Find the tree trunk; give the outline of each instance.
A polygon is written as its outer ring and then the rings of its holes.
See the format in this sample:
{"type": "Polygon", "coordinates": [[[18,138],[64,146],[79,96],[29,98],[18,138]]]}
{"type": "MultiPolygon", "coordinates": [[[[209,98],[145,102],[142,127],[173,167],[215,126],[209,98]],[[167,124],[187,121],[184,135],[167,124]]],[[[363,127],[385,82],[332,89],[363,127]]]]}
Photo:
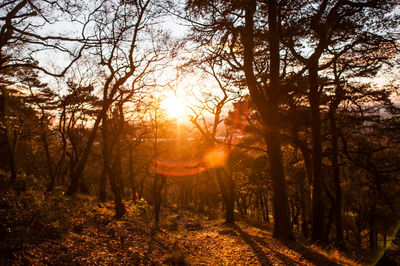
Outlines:
{"type": "Polygon", "coordinates": [[[41,134],[41,138],[45,152],[46,158],[47,168],[48,170],[49,180],[50,178],[49,183],[47,187],[47,192],[49,192],[53,190],[55,181],[55,174],[53,170],[53,166],[50,153],[46,135],[45,131],[46,129],[42,126],[41,130],[42,130],[41,134]]]}
{"type": "Polygon", "coordinates": [[[310,88],[309,95],[309,99],[311,111],[312,147],[312,170],[313,175],[312,208],[312,231],[311,240],[315,242],[319,242],[323,241],[324,232],[324,217],[323,194],[322,157],[321,127],[320,114],[320,94],[318,84],[318,60],[315,62],[311,62],[309,69],[309,84],[310,88]]]}
{"type": "Polygon", "coordinates": [[[264,198],[262,191],[261,191],[257,193],[257,197],[259,209],[259,212],[261,217],[261,221],[265,222],[266,218],[265,215],[264,198]]]}
{"type": "Polygon", "coordinates": [[[255,76],[253,67],[254,55],[254,13],[256,9],[256,5],[254,1],[246,1],[245,12],[245,25],[241,37],[244,48],[244,71],[251,98],[256,105],[259,112],[263,120],[263,125],[265,132],[265,138],[270,165],[273,194],[272,198],[274,218],[274,237],[289,239],[293,239],[292,228],[291,229],[288,201],[286,182],[282,161],[282,155],[280,147],[279,126],[278,118],[279,114],[280,84],[279,76],[280,66],[279,41],[278,16],[278,9],[276,1],[268,1],[268,18],[269,32],[268,36],[270,56],[270,85],[264,91],[260,90],[255,76]]]}
{"type": "Polygon", "coordinates": [[[11,175],[10,177],[10,181],[12,182],[16,181],[17,173],[17,169],[15,161],[15,141],[15,137],[12,131],[11,132],[10,124],[8,119],[9,113],[9,97],[7,89],[1,86],[1,90],[3,95],[4,101],[3,105],[4,111],[4,118],[6,130],[6,138],[7,144],[10,154],[10,159],[9,163],[11,175]]]}
{"type": "Polygon", "coordinates": [[[335,236],[335,245],[340,249],[344,249],[343,240],[343,232],[342,209],[342,194],[340,176],[340,170],[338,161],[339,155],[338,133],[336,115],[338,107],[343,98],[345,93],[337,72],[337,66],[335,62],[334,66],[335,82],[336,86],[335,97],[330,106],[329,113],[328,113],[330,121],[331,135],[331,143],[332,149],[331,160],[333,171],[333,179],[335,191],[335,200],[334,211],[336,235],[335,236]]]}
{"type": "Polygon", "coordinates": [[[265,124],[266,134],[266,141],[270,165],[273,193],[274,217],[274,237],[279,237],[292,240],[293,239],[292,228],[290,220],[286,180],[283,168],[281,146],[279,132],[279,108],[278,110],[280,87],[280,79],[279,75],[280,67],[279,40],[278,17],[278,12],[277,1],[268,1],[268,22],[270,30],[269,34],[270,66],[270,71],[269,104],[269,117],[264,118],[267,123],[265,124]]]}
{"type": "Polygon", "coordinates": [[[234,223],[234,187],[232,178],[226,177],[228,178],[224,178],[225,174],[226,175],[221,168],[216,168],[215,171],[217,179],[217,181],[219,185],[223,200],[225,209],[225,215],[226,223],[234,223]]]}
{"type": "Polygon", "coordinates": [[[387,245],[387,238],[386,233],[383,233],[383,248],[386,249],[387,245]]]}
{"type": "Polygon", "coordinates": [[[136,183],[133,172],[133,154],[132,143],[129,143],[129,175],[131,187],[132,202],[136,202],[137,198],[136,189],[136,183]]]}
{"type": "Polygon", "coordinates": [[[119,137],[118,135],[116,142],[116,150],[114,154],[114,163],[113,165],[114,171],[116,174],[116,181],[119,187],[120,193],[122,198],[124,197],[125,193],[124,187],[125,187],[122,176],[122,167],[120,146],[120,144],[121,146],[119,137]]]}
{"type": "MultiPolygon", "coordinates": [[[[273,236],[286,239],[293,239],[291,223],[290,222],[289,206],[288,201],[286,180],[283,171],[282,156],[280,148],[280,142],[279,137],[275,134],[267,134],[266,139],[268,150],[268,155],[270,163],[271,174],[273,194],[272,197],[274,216],[274,231],[273,236]]],[[[270,125],[273,127],[275,125],[270,125]]]]}
{"type": "Polygon", "coordinates": [[[302,233],[305,238],[308,238],[309,234],[308,218],[306,209],[305,198],[301,199],[301,213],[302,217],[301,228],[302,233]]]}
{"type": "MultiPolygon", "coordinates": [[[[103,129],[102,127],[103,135],[103,171],[104,183],[107,175],[109,176],[111,190],[114,196],[115,208],[115,217],[118,219],[122,218],[126,211],[124,205],[122,201],[122,191],[121,184],[119,181],[120,175],[119,162],[118,158],[119,154],[115,154],[115,159],[112,165],[110,156],[114,154],[113,149],[116,141],[117,143],[119,139],[119,135],[115,136],[110,136],[109,127],[109,121],[105,115],[102,120],[103,120],[103,129]]],[[[101,197],[103,192],[105,197],[105,184],[104,185],[104,190],[99,192],[101,197]]],[[[118,143],[115,144],[118,145],[118,143]]]]}
{"type": "MultiPolygon", "coordinates": [[[[91,149],[93,145],[100,123],[102,119],[102,114],[100,114],[97,118],[94,124],[87,143],[82,157],[78,162],[77,166],[71,174],[71,183],[66,192],[66,196],[70,196],[74,194],[78,191],[79,187],[79,182],[82,178],[82,176],[85,166],[90,154],[91,149]]],[[[102,109],[102,113],[106,112],[102,109]]]]}
{"type": "Polygon", "coordinates": [[[369,246],[370,250],[374,252],[375,251],[377,250],[377,235],[375,226],[376,212],[376,192],[374,187],[373,189],[375,190],[371,193],[373,193],[372,198],[373,201],[370,208],[370,213],[368,221],[369,229],[369,246]]]}
{"type": "MultiPolygon", "coordinates": [[[[105,202],[106,200],[106,184],[107,172],[105,170],[105,163],[103,162],[103,168],[102,174],[100,179],[99,194],[99,201],[101,202],[105,202]]],[[[103,152],[103,161],[106,160],[104,158],[105,157],[103,152]]]]}
{"type": "Polygon", "coordinates": [[[13,144],[9,138],[8,136],[7,139],[7,140],[10,153],[10,168],[11,174],[10,178],[11,182],[12,182],[16,181],[17,177],[17,167],[15,161],[15,150],[13,146],[13,144]]]}
{"type": "Polygon", "coordinates": [[[162,190],[166,182],[166,178],[165,176],[161,174],[155,173],[155,179],[153,185],[153,191],[154,207],[155,227],[157,229],[159,224],[160,216],[160,212],[162,200],[162,190]]]}
{"type": "Polygon", "coordinates": [[[265,222],[269,224],[270,223],[269,216],[268,199],[268,191],[264,191],[266,192],[262,194],[265,196],[263,196],[264,206],[265,213],[264,217],[265,215],[264,222],[265,222]]]}
{"type": "Polygon", "coordinates": [[[234,181],[232,175],[233,174],[227,174],[226,172],[226,176],[228,183],[228,188],[229,186],[228,193],[229,197],[228,200],[228,204],[227,211],[229,211],[229,213],[227,213],[227,221],[233,223],[234,223],[234,215],[235,197],[234,181]]]}
{"type": "Polygon", "coordinates": [[[115,207],[115,217],[118,219],[122,218],[125,213],[126,212],[125,207],[122,201],[122,196],[121,189],[117,180],[117,179],[119,176],[113,168],[113,171],[112,169],[109,176],[110,182],[111,191],[112,191],[114,195],[115,207]]]}
{"type": "Polygon", "coordinates": [[[331,137],[332,153],[331,158],[333,170],[333,179],[335,191],[335,204],[334,208],[335,220],[336,233],[335,240],[335,244],[338,248],[343,249],[343,236],[342,213],[342,195],[340,177],[340,171],[338,163],[338,138],[336,122],[336,118],[334,112],[337,110],[333,110],[330,116],[330,122],[332,138],[331,137]]]}
{"type": "Polygon", "coordinates": [[[245,216],[244,207],[242,202],[241,197],[238,197],[237,202],[237,207],[242,218],[246,217],[245,216]]]}
{"type": "Polygon", "coordinates": [[[87,194],[88,196],[89,192],[89,188],[87,184],[83,178],[81,178],[79,184],[79,189],[80,193],[85,194],[87,194]]]}
{"type": "Polygon", "coordinates": [[[304,177],[300,181],[300,193],[301,197],[300,204],[300,210],[302,219],[301,220],[301,230],[304,237],[308,239],[309,233],[309,223],[311,199],[310,196],[310,187],[312,184],[312,161],[311,154],[307,147],[307,144],[302,140],[299,137],[296,127],[293,127],[292,134],[295,144],[300,151],[304,160],[304,177]]]}
{"type": "MultiPolygon", "coordinates": [[[[324,227],[323,233],[323,237],[321,241],[323,243],[328,243],[329,239],[330,232],[332,223],[333,222],[335,213],[334,214],[335,208],[335,199],[333,195],[329,192],[328,188],[325,183],[324,186],[324,188],[327,199],[329,199],[330,203],[330,207],[327,213],[327,219],[326,223],[324,227]]],[[[328,208],[328,205],[326,205],[326,208],[328,208]]]]}
{"type": "Polygon", "coordinates": [[[102,155],[103,159],[103,169],[102,174],[100,179],[99,194],[99,201],[101,202],[105,202],[106,200],[106,182],[107,176],[111,175],[110,174],[109,157],[108,141],[109,143],[108,130],[108,122],[107,117],[103,117],[102,135],[103,139],[102,155]]]}

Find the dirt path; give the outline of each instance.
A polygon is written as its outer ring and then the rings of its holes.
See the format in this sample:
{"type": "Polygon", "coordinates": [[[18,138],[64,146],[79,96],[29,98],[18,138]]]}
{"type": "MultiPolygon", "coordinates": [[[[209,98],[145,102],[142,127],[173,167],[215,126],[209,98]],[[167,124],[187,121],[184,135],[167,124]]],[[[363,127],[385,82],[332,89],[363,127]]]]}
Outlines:
{"type": "Polygon", "coordinates": [[[295,243],[291,243],[285,244],[273,238],[270,232],[246,225],[242,223],[238,223],[232,226],[223,225],[216,222],[205,221],[187,222],[183,217],[179,222],[180,228],[186,229],[187,234],[183,234],[178,238],[188,260],[191,264],[200,265],[346,265],[350,262],[334,261],[315,251],[295,243]]]}

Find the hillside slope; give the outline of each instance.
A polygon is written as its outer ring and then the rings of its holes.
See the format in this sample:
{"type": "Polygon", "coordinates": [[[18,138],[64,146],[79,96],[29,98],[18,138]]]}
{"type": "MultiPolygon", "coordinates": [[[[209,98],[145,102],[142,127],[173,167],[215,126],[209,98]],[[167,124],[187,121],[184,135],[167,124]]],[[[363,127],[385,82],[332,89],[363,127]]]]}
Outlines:
{"type": "Polygon", "coordinates": [[[157,265],[347,265],[356,263],[344,258],[340,253],[332,254],[317,248],[293,242],[284,243],[272,238],[270,230],[255,227],[241,221],[233,225],[224,225],[221,220],[195,216],[189,212],[177,214],[172,210],[163,210],[161,228],[157,231],[152,230],[151,211],[145,202],[138,204],[127,204],[129,213],[121,220],[113,219],[112,203],[98,204],[95,199],[87,197],[66,198],[62,197],[48,197],[35,205],[28,195],[20,194],[19,196],[7,194],[2,197],[3,204],[2,217],[0,255],[0,264],[30,264],[75,265],[86,264],[157,265]]]}

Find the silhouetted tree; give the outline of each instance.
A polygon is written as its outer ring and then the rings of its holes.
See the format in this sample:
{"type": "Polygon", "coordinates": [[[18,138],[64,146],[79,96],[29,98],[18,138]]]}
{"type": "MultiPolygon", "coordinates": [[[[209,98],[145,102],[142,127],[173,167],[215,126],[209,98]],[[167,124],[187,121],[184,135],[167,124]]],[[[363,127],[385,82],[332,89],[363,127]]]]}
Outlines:
{"type": "Polygon", "coordinates": [[[146,76],[147,73],[155,71],[155,68],[151,69],[149,68],[153,63],[161,60],[165,55],[166,47],[164,46],[167,36],[160,34],[146,35],[146,29],[155,25],[149,22],[159,16],[153,2],[149,0],[144,2],[124,3],[120,5],[112,1],[107,1],[101,2],[92,15],[94,22],[93,33],[99,44],[94,47],[96,53],[99,57],[95,57],[100,65],[103,66],[104,76],[102,87],[101,110],[95,121],[82,157],[79,161],[75,170],[71,175],[71,184],[68,189],[66,195],[73,195],[77,190],[77,186],[81,177],[87,161],[101,121],[106,119],[110,109],[120,88],[127,82],[131,82],[131,87],[133,91],[137,83],[146,76]],[[145,49],[145,39],[154,45],[145,49]]]}
{"type": "Polygon", "coordinates": [[[260,114],[263,124],[271,172],[273,193],[274,219],[274,236],[289,239],[293,239],[289,215],[289,208],[287,198],[287,191],[282,159],[280,136],[279,111],[279,105],[281,101],[280,60],[280,46],[279,42],[280,15],[277,1],[270,1],[266,3],[253,1],[233,2],[220,1],[216,2],[208,1],[199,2],[189,1],[187,5],[188,19],[193,24],[194,40],[211,50],[212,57],[217,57],[224,60],[242,82],[242,86],[248,88],[251,98],[260,114]]]}
{"type": "MultiPolygon", "coordinates": [[[[356,52],[365,51],[371,47],[376,51],[386,45],[382,43],[393,43],[392,38],[381,33],[388,31],[393,24],[387,23],[390,18],[384,15],[392,10],[396,3],[395,1],[368,1],[364,3],[355,3],[347,1],[321,1],[315,5],[301,2],[293,4],[294,8],[289,8],[283,11],[283,20],[285,25],[281,34],[281,39],[294,57],[301,62],[303,69],[308,71],[308,96],[311,114],[312,142],[313,146],[312,153],[313,162],[312,166],[313,172],[313,192],[312,241],[325,241],[324,224],[323,188],[324,178],[322,160],[321,117],[321,96],[323,88],[320,83],[318,72],[334,63],[337,59],[349,50],[356,52]],[[309,50],[303,48],[304,40],[308,42],[307,46],[309,50]],[[335,51],[334,55],[327,55],[330,51],[335,51]]],[[[362,63],[368,63],[368,60],[361,60],[362,63]]]]}

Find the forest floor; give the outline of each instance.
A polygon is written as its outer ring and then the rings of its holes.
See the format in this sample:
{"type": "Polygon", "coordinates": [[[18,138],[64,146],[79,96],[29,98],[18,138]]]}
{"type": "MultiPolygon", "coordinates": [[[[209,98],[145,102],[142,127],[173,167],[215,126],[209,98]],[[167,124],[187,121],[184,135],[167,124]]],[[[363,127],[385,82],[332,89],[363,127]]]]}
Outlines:
{"type": "Polygon", "coordinates": [[[113,218],[113,207],[112,203],[100,204],[93,198],[80,196],[72,198],[58,197],[43,199],[40,208],[27,208],[31,199],[20,196],[12,202],[7,194],[0,198],[0,205],[6,202],[10,206],[26,208],[26,214],[12,213],[9,209],[0,229],[2,239],[0,243],[0,265],[16,264],[39,265],[45,264],[56,265],[116,264],[121,265],[350,265],[355,263],[334,251],[330,252],[299,242],[282,242],[272,238],[271,230],[267,228],[259,228],[241,220],[233,225],[225,225],[221,219],[209,218],[205,216],[196,216],[192,212],[173,209],[163,209],[159,230],[152,230],[151,208],[144,202],[137,204],[127,204],[127,212],[123,219],[117,220],[113,218]]]}

